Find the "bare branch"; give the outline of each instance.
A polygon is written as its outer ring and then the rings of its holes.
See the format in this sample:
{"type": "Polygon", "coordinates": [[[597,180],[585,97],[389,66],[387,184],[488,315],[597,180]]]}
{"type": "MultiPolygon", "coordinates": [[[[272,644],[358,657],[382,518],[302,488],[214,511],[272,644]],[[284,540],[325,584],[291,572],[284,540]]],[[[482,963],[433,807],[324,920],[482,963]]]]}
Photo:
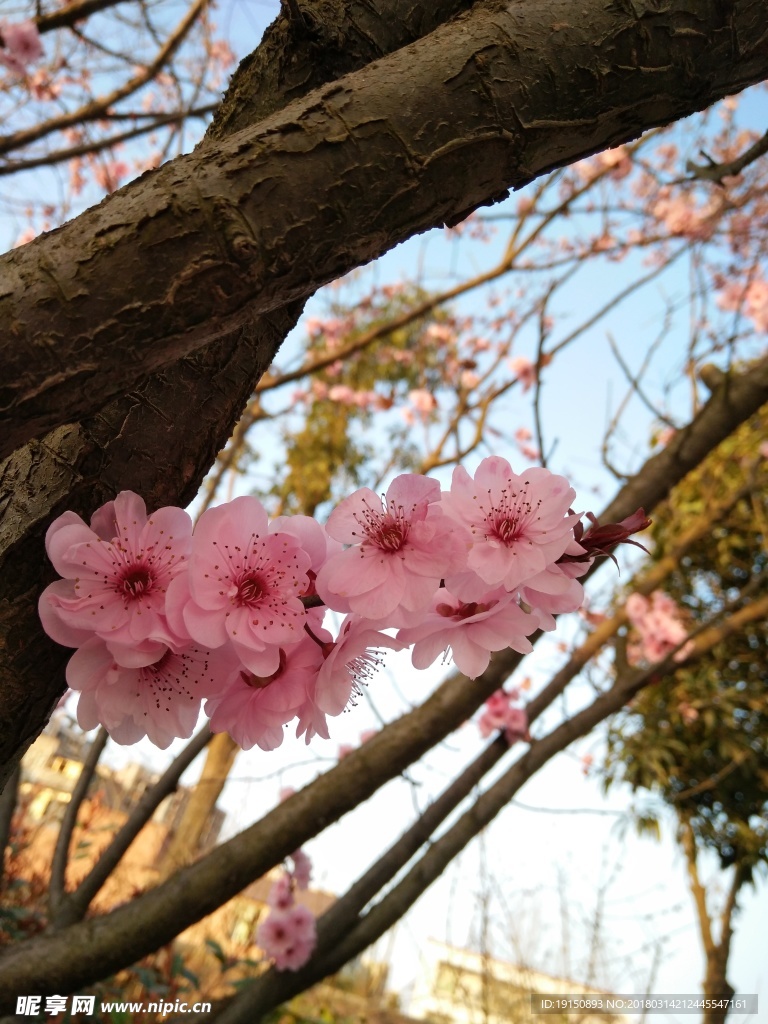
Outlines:
{"type": "Polygon", "coordinates": [[[212,735],[207,723],[175,758],[157,782],[146,790],[134,807],[130,815],[91,870],[74,891],[62,895],[52,915],[52,925],[57,930],[82,919],[93,899],[112,873],[135,838],[164,799],[176,790],[180,776],[210,741],[212,735]]]}
{"type": "Polygon", "coordinates": [[[195,0],[186,14],[158,51],[153,60],[132,77],[109,93],[94,99],[73,110],[49,119],[33,127],[0,137],[0,154],[4,154],[32,143],[52,133],[79,124],[99,119],[111,106],[135,92],[152,80],[171,58],[207,7],[209,0],[195,0]]]}
{"type": "Polygon", "coordinates": [[[53,916],[65,895],[65,877],[70,845],[78,814],[95,774],[98,762],[109,738],[107,730],[101,725],[92,743],[66,808],[61,824],[52,860],[49,890],[49,905],[51,916],[53,916]]]}
{"type": "Polygon", "coordinates": [[[20,765],[18,765],[4,787],[0,796],[0,889],[4,881],[5,859],[5,852],[10,840],[13,815],[16,808],[21,771],[20,765]]]}
{"type": "Polygon", "coordinates": [[[719,163],[714,162],[704,153],[700,154],[707,159],[707,163],[701,165],[689,160],[686,164],[686,169],[690,177],[678,181],[704,180],[714,182],[722,186],[725,177],[736,177],[742,170],[768,152],[768,131],[752,145],[739,157],[729,162],[719,163]]]}

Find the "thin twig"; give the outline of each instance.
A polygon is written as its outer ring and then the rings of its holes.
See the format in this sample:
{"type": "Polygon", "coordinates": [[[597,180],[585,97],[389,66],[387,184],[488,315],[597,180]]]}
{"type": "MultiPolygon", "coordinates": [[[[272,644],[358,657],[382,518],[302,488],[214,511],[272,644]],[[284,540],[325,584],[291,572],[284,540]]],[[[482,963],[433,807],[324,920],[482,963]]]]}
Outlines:
{"type": "Polygon", "coordinates": [[[93,779],[99,759],[109,738],[107,730],[101,725],[92,743],[63,817],[52,860],[49,893],[49,912],[53,918],[65,895],[65,878],[70,846],[78,813],[93,779]]]}
{"type": "Polygon", "coordinates": [[[125,822],[89,873],[75,890],[62,896],[52,916],[52,927],[57,930],[82,919],[90,903],[112,873],[133,841],[162,801],[177,788],[180,776],[209,742],[212,736],[207,723],[189,742],[176,757],[157,782],[146,790],[125,822]]]}
{"type": "Polygon", "coordinates": [[[5,851],[8,845],[11,835],[13,815],[17,804],[18,790],[21,774],[21,767],[19,763],[10,777],[0,796],[0,889],[2,888],[5,866],[5,851]]]}
{"type": "Polygon", "coordinates": [[[708,162],[702,166],[690,160],[685,164],[689,177],[677,180],[672,184],[678,184],[686,181],[699,180],[712,181],[722,186],[725,177],[736,177],[746,167],[768,152],[768,131],[750,147],[739,157],[729,162],[717,163],[713,161],[704,152],[700,151],[708,162]]]}

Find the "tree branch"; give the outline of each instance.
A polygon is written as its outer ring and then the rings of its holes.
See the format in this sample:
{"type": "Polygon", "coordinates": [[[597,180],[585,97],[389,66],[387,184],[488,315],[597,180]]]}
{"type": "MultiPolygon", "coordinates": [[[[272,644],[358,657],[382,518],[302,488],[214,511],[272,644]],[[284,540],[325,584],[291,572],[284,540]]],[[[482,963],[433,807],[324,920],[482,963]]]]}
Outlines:
{"type": "Polygon", "coordinates": [[[253,128],[179,158],[125,187],[69,224],[10,253],[3,259],[0,292],[0,402],[5,430],[1,455],[71,418],[89,414],[140,379],[245,323],[248,318],[311,294],[317,287],[372,259],[417,232],[462,220],[471,209],[497,200],[549,170],[683,116],[764,77],[768,69],[768,11],[760,0],[737,0],[724,16],[720,3],[672,0],[658,13],[644,12],[641,34],[634,11],[615,5],[585,8],[579,0],[550,0],[549,5],[481,4],[461,18],[460,32],[451,24],[295,103],[253,128]],[[161,276],[144,273],[148,255],[165,269],[161,276]],[[407,79],[412,102],[403,104],[402,83],[407,79]],[[680,31],[694,17],[698,30],[680,31]]]}
{"type": "Polygon", "coordinates": [[[6,176],[22,171],[44,166],[49,166],[87,154],[93,154],[121,144],[170,124],[178,124],[189,118],[197,117],[204,118],[216,110],[217,104],[209,104],[201,107],[155,115],[148,121],[134,128],[115,135],[48,152],[37,157],[0,163],[0,176],[6,176]]]}
{"type": "Polygon", "coordinates": [[[107,730],[101,725],[92,743],[66,808],[58,835],[51,866],[51,874],[49,888],[49,906],[51,917],[55,914],[65,895],[65,877],[70,845],[78,814],[95,774],[98,762],[109,738],[107,730]]]}
{"type": "MultiPolygon", "coordinates": [[[[33,127],[0,137],[0,155],[13,151],[36,141],[45,136],[72,126],[99,119],[112,106],[138,90],[153,79],[172,57],[203,13],[210,0],[195,0],[188,11],[160,48],[151,63],[145,66],[131,78],[105,95],[98,97],[75,109],[40,123],[33,127]]],[[[2,455],[9,454],[6,450],[2,455]]]]}
{"type": "Polygon", "coordinates": [[[729,162],[717,163],[710,160],[707,164],[699,165],[689,160],[686,164],[686,169],[690,176],[681,181],[700,180],[707,180],[722,185],[724,178],[737,176],[746,167],[768,152],[768,131],[752,145],[739,157],[729,162]]]}
{"type": "Polygon", "coordinates": [[[64,27],[69,27],[91,15],[118,5],[126,0],[71,0],[67,6],[55,11],[42,15],[35,19],[38,31],[41,34],[64,27]]]}
{"type": "Polygon", "coordinates": [[[62,894],[52,915],[52,925],[57,930],[82,920],[92,900],[110,876],[131,844],[163,800],[177,789],[180,776],[211,740],[212,735],[207,723],[175,758],[157,782],[146,790],[134,807],[130,815],[91,870],[74,891],[62,894]]]}
{"type": "Polygon", "coordinates": [[[0,890],[4,881],[5,861],[5,852],[11,838],[13,815],[16,809],[21,771],[20,765],[18,765],[6,783],[0,795],[0,890]]]}

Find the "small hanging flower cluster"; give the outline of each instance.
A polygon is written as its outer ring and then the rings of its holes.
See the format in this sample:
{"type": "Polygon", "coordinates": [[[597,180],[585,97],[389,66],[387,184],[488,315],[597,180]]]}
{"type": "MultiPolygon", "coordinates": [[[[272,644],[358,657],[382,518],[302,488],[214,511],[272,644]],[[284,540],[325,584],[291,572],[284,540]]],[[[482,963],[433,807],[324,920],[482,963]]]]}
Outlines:
{"type": "Polygon", "coordinates": [[[291,857],[293,869],[282,874],[273,885],[267,899],[272,912],[257,926],[255,941],[265,954],[273,960],[277,970],[297,970],[305,964],[313,952],[317,941],[315,917],[307,907],[295,902],[295,890],[307,890],[311,876],[311,860],[303,850],[297,850],[291,857]]]}
{"type": "MultiPolygon", "coordinates": [[[[634,593],[627,598],[626,605],[627,615],[638,636],[628,644],[627,654],[629,662],[634,665],[643,662],[653,663],[662,660],[687,638],[688,632],[683,622],[681,610],[670,596],[657,589],[647,598],[640,594],[634,593]]],[[[694,647],[691,641],[682,645],[673,656],[674,661],[684,661],[694,647]]]]}
{"type": "Polygon", "coordinates": [[[517,476],[502,457],[483,460],[473,478],[462,467],[455,469],[450,490],[442,493],[438,482],[410,473],[395,478],[383,498],[364,487],[334,509],[325,527],[308,516],[278,517],[271,522],[258,499],[244,496],[204,512],[195,528],[184,510],[167,506],[148,516],[142,498],[126,490],[95,512],[88,527],[78,515],[67,511],[50,526],[46,538],[47,553],[60,577],[41,596],[39,608],[44,629],[57,643],[77,648],[67,667],[67,683],[80,693],[77,718],[85,730],[102,723],[119,743],[131,743],[146,735],[160,748],[192,732],[203,700],[214,731],[227,731],[244,748],[274,749],[282,742],[284,726],[295,718],[298,736],[329,738],[327,718],[342,713],[376,671],[382,649],[412,648],[412,665],[423,669],[450,652],[460,671],[474,679],[487,668],[492,652],[510,648],[524,654],[532,650],[530,634],[554,628],[553,614],[577,610],[583,600],[581,577],[609,538],[612,546],[648,523],[641,510],[620,525],[584,529],[571,507],[575,494],[565,478],[538,467],[517,476]],[[324,606],[345,615],[336,638],[323,627],[324,606]],[[382,631],[397,628],[394,638],[382,631]]]}
{"type": "Polygon", "coordinates": [[[477,723],[481,737],[486,738],[498,731],[503,731],[507,743],[511,745],[519,740],[530,741],[528,717],[524,708],[514,705],[520,699],[518,690],[506,691],[502,689],[491,695],[484,705],[477,723]]]}

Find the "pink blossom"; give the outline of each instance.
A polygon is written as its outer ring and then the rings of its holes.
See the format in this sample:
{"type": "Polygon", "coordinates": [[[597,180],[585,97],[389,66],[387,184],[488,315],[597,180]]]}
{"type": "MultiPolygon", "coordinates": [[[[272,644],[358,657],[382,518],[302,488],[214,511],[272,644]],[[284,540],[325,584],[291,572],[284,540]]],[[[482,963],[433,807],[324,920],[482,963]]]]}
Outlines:
{"type": "Polygon", "coordinates": [[[46,536],[46,550],[56,570],[65,579],[54,582],[40,595],[39,610],[44,629],[54,640],[67,646],[79,646],[94,634],[117,646],[129,647],[149,640],[173,645],[178,638],[169,627],[166,614],[166,594],[170,585],[185,568],[191,544],[191,520],[185,511],[172,507],[162,508],[147,517],[144,501],[132,492],[124,491],[93,514],[90,529],[74,512],[66,512],[49,527],[46,536]]]}
{"type": "Polygon", "coordinates": [[[504,730],[507,742],[511,744],[519,739],[530,739],[528,731],[528,718],[524,709],[512,706],[513,695],[500,690],[490,696],[484,707],[478,723],[481,736],[486,738],[498,730],[504,730]]]}
{"type": "Polygon", "coordinates": [[[513,473],[508,461],[492,455],[482,461],[473,479],[462,466],[454,470],[450,492],[443,494],[443,506],[448,516],[470,528],[473,542],[467,558],[467,572],[445,578],[448,590],[467,601],[478,601],[485,591],[500,584],[510,592],[530,580],[559,558],[573,541],[573,529],[580,516],[568,512],[575,493],[566,479],[543,468],[531,468],[519,476],[513,473]]]}
{"type": "Polygon", "coordinates": [[[328,536],[325,528],[312,517],[301,515],[277,516],[270,524],[270,533],[288,533],[295,537],[310,559],[310,567],[307,571],[309,586],[302,596],[312,596],[316,594],[315,581],[317,574],[329,557],[342,551],[342,544],[328,536]]]}
{"type": "Polygon", "coordinates": [[[391,625],[402,625],[425,611],[442,577],[463,567],[466,545],[463,533],[441,512],[439,483],[414,474],[403,474],[393,481],[382,501],[368,488],[362,488],[346,499],[332,512],[327,524],[328,535],[353,546],[331,557],[319,572],[316,582],[317,591],[328,606],[342,612],[351,611],[373,620],[386,618],[391,625]]]}
{"type": "Polygon", "coordinates": [[[20,233],[14,244],[14,248],[24,245],[36,238],[38,233],[34,228],[30,226],[20,233]]]}
{"type": "Polygon", "coordinates": [[[37,27],[34,21],[28,20],[13,24],[4,22],[0,24],[0,38],[5,49],[0,51],[0,63],[18,73],[24,73],[26,66],[42,57],[43,51],[37,27]]]}
{"type": "Polygon", "coordinates": [[[442,344],[446,344],[455,340],[455,333],[452,328],[445,324],[430,324],[425,331],[425,337],[432,341],[442,344]]]}
{"type": "Polygon", "coordinates": [[[714,229],[715,216],[719,211],[717,204],[709,203],[703,207],[699,207],[694,196],[689,193],[684,193],[672,196],[667,188],[659,193],[660,197],[652,208],[652,213],[655,218],[663,223],[671,235],[677,235],[699,240],[706,240],[711,236],[714,229]]]}
{"type": "Polygon", "coordinates": [[[422,388],[413,389],[408,392],[408,398],[413,407],[423,420],[426,420],[431,412],[436,409],[438,404],[433,394],[429,391],[422,388]]]}
{"type": "Polygon", "coordinates": [[[490,661],[490,652],[510,648],[521,653],[529,653],[533,648],[526,636],[539,628],[538,619],[522,610],[516,602],[516,595],[499,588],[484,595],[482,601],[465,603],[443,588],[433,601],[433,607],[420,625],[398,631],[397,638],[405,645],[413,645],[412,660],[414,667],[421,669],[430,666],[439,655],[450,650],[454,661],[461,672],[473,679],[484,672],[490,661]]]}
{"type": "Polygon", "coordinates": [[[537,379],[537,373],[536,366],[528,358],[521,356],[513,357],[508,360],[508,365],[523,388],[523,393],[527,392],[537,379]]]}
{"type": "MultiPolygon", "coordinates": [[[[639,640],[629,646],[628,653],[629,660],[633,663],[642,660],[652,663],[663,660],[687,638],[687,631],[682,621],[681,611],[670,596],[658,590],[650,594],[650,599],[636,593],[629,595],[625,607],[629,620],[639,635],[639,640]]],[[[674,661],[684,661],[694,645],[690,642],[683,645],[673,656],[674,661]]]]}
{"type": "Polygon", "coordinates": [[[753,321],[756,330],[763,333],[768,332],[768,282],[757,274],[748,284],[738,281],[729,282],[721,289],[717,303],[720,308],[726,310],[743,310],[744,315],[753,321]]]}
{"type": "Polygon", "coordinates": [[[292,875],[298,889],[303,890],[308,889],[312,873],[312,862],[309,856],[301,849],[298,849],[290,856],[293,863],[292,875]]]}
{"type": "MultiPolygon", "coordinates": [[[[329,739],[330,735],[327,720],[327,714],[317,704],[315,698],[315,691],[308,695],[307,699],[297,712],[296,738],[304,737],[307,746],[316,735],[324,739],[329,739]]],[[[343,756],[340,752],[339,757],[343,756]]]]}
{"type": "Polygon", "coordinates": [[[245,751],[257,745],[264,750],[273,750],[283,741],[283,726],[297,715],[306,701],[308,688],[313,685],[323,660],[321,650],[308,636],[301,643],[279,650],[279,666],[275,672],[265,677],[257,676],[243,668],[236,672],[227,688],[206,701],[205,711],[209,718],[212,732],[227,732],[245,751]]]}
{"type": "Polygon", "coordinates": [[[610,176],[615,180],[620,180],[627,176],[632,170],[632,163],[627,151],[623,145],[615,148],[604,151],[597,157],[597,161],[604,169],[610,169],[610,176]]]}
{"type": "Polygon", "coordinates": [[[278,970],[297,970],[307,962],[316,944],[316,925],[314,915],[305,907],[299,903],[283,911],[273,911],[258,927],[256,933],[256,941],[266,955],[273,959],[278,970]]]}
{"type": "Polygon", "coordinates": [[[245,667],[259,677],[270,676],[279,669],[279,648],[301,641],[306,614],[300,596],[308,590],[310,558],[290,533],[269,533],[266,510],[256,498],[245,496],[204,512],[195,528],[188,575],[175,580],[168,593],[168,614],[177,631],[186,629],[190,637],[212,649],[230,642],[245,667]]]}
{"type": "Polygon", "coordinates": [[[283,726],[300,714],[308,698],[308,693],[313,691],[318,669],[323,665],[323,653],[308,636],[299,643],[279,650],[280,666],[270,676],[257,676],[243,668],[233,679],[227,689],[206,701],[206,714],[210,717],[212,732],[226,732],[247,752],[255,743],[264,751],[272,751],[283,742],[283,726]]]}
{"type": "Polygon", "coordinates": [[[696,708],[686,701],[681,701],[678,705],[678,710],[681,716],[682,721],[686,726],[690,725],[699,718],[699,713],[696,708]]]}
{"type": "Polygon", "coordinates": [[[353,404],[355,396],[353,389],[346,385],[334,385],[329,390],[328,397],[331,401],[343,404],[353,404]]]}
{"type": "Polygon", "coordinates": [[[290,874],[282,872],[273,884],[267,897],[267,902],[269,906],[278,911],[285,911],[295,904],[293,889],[293,880],[290,874]]]}
{"type": "Polygon", "coordinates": [[[520,590],[520,598],[533,609],[538,618],[541,629],[550,630],[555,628],[553,615],[577,611],[583,603],[584,593],[582,585],[565,570],[571,567],[552,564],[543,571],[530,579],[520,590]]]}
{"type": "Polygon", "coordinates": [[[94,179],[99,186],[108,192],[114,192],[119,186],[121,181],[130,174],[130,168],[125,162],[112,160],[105,163],[97,163],[94,168],[93,173],[94,179]]]}
{"type": "Polygon", "coordinates": [[[193,645],[176,652],[166,649],[160,659],[148,665],[129,667],[118,665],[103,639],[92,637],[74,653],[67,666],[66,675],[69,686],[80,693],[76,715],[81,726],[88,731],[101,723],[118,743],[132,743],[145,736],[162,749],[168,747],[175,737],[188,738],[196,725],[202,700],[223,685],[236,668],[234,660],[225,653],[211,652],[193,645]]]}
{"type": "Polygon", "coordinates": [[[314,701],[316,708],[327,715],[336,716],[361,693],[361,687],[367,683],[381,662],[380,657],[374,652],[383,648],[401,650],[405,644],[382,633],[369,621],[350,614],[343,622],[336,643],[323,643],[324,662],[318,673],[314,701]]]}

